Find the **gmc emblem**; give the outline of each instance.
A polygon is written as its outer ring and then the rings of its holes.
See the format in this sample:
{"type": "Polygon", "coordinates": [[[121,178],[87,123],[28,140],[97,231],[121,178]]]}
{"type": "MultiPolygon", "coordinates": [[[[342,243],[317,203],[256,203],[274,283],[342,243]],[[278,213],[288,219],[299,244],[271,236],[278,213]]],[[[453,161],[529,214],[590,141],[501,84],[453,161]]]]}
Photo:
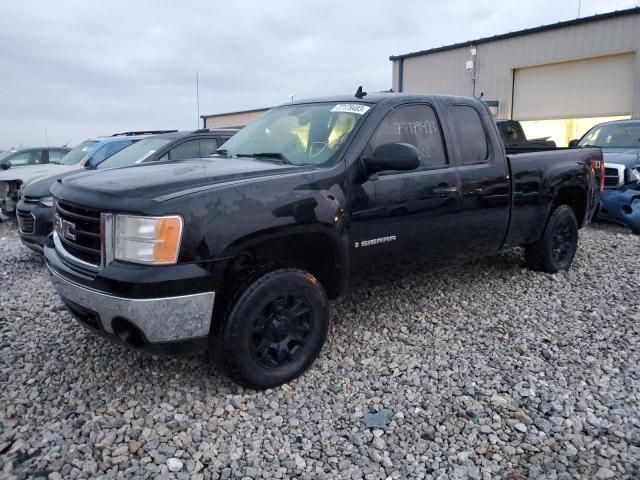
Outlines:
{"type": "Polygon", "coordinates": [[[69,240],[76,241],[76,236],[75,232],[76,226],[75,224],[66,220],[61,219],[58,215],[56,215],[55,222],[55,228],[58,234],[63,237],[69,240]]]}

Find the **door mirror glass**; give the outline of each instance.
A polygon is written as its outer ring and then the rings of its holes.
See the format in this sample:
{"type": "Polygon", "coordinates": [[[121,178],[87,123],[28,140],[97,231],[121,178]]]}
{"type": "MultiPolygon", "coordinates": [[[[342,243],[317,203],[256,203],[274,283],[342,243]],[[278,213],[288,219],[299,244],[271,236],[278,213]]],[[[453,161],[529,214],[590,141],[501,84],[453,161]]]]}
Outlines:
{"type": "Polygon", "coordinates": [[[1,164],[0,163],[0,168],[2,168],[2,170],[7,170],[11,167],[11,163],[10,161],[6,161],[1,164]]]}
{"type": "Polygon", "coordinates": [[[390,171],[388,170],[404,171],[417,169],[420,165],[419,152],[415,146],[405,143],[389,143],[378,146],[371,157],[364,157],[363,162],[367,170],[371,172],[390,171]]]}
{"type": "Polygon", "coordinates": [[[575,148],[577,145],[579,141],[578,139],[573,139],[569,141],[568,146],[570,148],[575,148]]]}

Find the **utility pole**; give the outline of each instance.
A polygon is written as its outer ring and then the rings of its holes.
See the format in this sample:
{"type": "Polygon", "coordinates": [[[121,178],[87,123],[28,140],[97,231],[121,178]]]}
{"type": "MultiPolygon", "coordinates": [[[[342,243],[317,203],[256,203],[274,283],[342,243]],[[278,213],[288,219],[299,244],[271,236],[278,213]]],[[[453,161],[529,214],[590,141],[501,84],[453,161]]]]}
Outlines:
{"type": "Polygon", "coordinates": [[[201,128],[200,127],[200,118],[199,97],[199,72],[196,72],[196,94],[197,114],[197,129],[201,128]]]}
{"type": "Polygon", "coordinates": [[[578,0],[578,13],[577,18],[580,18],[581,14],[581,0],[578,0]]]}

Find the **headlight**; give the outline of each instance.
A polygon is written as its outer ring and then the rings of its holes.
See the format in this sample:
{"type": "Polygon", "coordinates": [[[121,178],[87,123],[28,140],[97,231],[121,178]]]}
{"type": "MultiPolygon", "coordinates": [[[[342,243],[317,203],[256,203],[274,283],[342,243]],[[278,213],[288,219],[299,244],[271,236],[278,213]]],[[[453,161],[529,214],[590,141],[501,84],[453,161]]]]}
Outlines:
{"type": "Polygon", "coordinates": [[[640,165],[636,165],[630,169],[630,181],[640,183],[640,165]]]}
{"type": "Polygon", "coordinates": [[[158,265],[173,264],[177,262],[181,239],[183,222],[181,217],[176,215],[160,217],[146,217],[126,215],[116,215],[115,222],[115,259],[136,263],[158,265]]]}
{"type": "Polygon", "coordinates": [[[39,199],[39,203],[43,206],[49,207],[53,207],[54,203],[54,200],[52,196],[47,196],[49,197],[43,197],[39,199]]]}

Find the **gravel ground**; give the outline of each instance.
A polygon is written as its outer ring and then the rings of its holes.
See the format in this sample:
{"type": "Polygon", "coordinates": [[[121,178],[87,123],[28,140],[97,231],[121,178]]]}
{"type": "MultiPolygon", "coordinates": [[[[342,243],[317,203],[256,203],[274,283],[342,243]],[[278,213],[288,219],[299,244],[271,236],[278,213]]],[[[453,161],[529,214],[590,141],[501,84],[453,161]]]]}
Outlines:
{"type": "Polygon", "coordinates": [[[320,359],[304,377],[285,386],[263,392],[244,390],[221,378],[202,356],[170,358],[128,352],[88,333],[63,310],[48,281],[42,259],[20,246],[14,226],[4,223],[0,225],[0,478],[300,478],[575,479],[640,478],[640,238],[616,226],[597,225],[581,232],[579,255],[571,272],[553,276],[524,270],[518,250],[437,274],[412,274],[392,283],[362,289],[333,304],[331,333],[320,359]],[[365,422],[373,412],[389,422],[382,428],[368,428],[365,422]]]}

